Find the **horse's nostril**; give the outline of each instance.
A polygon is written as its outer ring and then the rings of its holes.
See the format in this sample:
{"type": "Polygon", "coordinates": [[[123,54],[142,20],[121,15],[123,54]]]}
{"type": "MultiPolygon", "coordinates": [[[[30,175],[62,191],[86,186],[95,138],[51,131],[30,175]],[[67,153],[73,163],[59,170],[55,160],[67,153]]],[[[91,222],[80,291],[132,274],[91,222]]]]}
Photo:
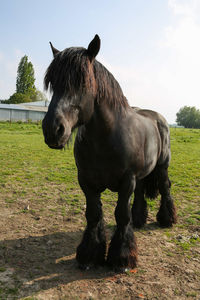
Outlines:
{"type": "Polygon", "coordinates": [[[64,134],[65,129],[63,124],[59,124],[61,125],[58,127],[57,133],[60,137],[61,136],[64,134]]]}

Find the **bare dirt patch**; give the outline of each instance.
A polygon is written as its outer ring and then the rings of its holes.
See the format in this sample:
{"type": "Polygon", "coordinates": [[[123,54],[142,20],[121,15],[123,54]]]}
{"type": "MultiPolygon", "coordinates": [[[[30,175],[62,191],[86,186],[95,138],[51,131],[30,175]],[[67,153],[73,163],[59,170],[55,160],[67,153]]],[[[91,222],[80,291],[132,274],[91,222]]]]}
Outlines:
{"type": "MultiPolygon", "coordinates": [[[[22,298],[37,299],[196,299],[200,298],[200,249],[197,243],[190,247],[183,247],[189,240],[197,238],[200,233],[198,226],[189,227],[188,230],[182,229],[177,224],[173,229],[165,230],[161,229],[154,223],[151,214],[145,229],[136,232],[139,250],[139,263],[137,269],[128,271],[124,274],[117,274],[106,268],[93,269],[83,272],[78,269],[75,258],[76,248],[81,238],[84,226],[84,216],[69,216],[64,216],[60,213],[50,215],[41,214],[42,204],[37,205],[37,209],[22,212],[19,203],[6,207],[5,203],[1,200],[0,237],[0,283],[1,299],[18,299],[22,298]]],[[[58,206],[52,201],[48,201],[46,206],[52,209],[58,206]]],[[[114,229],[110,226],[107,230],[109,237],[114,229]]]]}

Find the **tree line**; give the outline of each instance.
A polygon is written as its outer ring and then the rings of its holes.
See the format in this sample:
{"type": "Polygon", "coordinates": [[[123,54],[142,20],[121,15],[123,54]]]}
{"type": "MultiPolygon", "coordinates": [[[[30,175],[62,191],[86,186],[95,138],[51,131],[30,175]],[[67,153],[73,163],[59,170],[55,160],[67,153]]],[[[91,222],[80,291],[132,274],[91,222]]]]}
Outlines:
{"type": "Polygon", "coordinates": [[[183,107],[182,107],[176,115],[176,121],[178,125],[183,126],[186,128],[200,128],[200,110],[195,108],[196,107],[185,106],[183,107]]]}
{"type": "Polygon", "coordinates": [[[28,60],[28,56],[26,55],[21,58],[21,59],[19,63],[17,71],[16,86],[16,92],[9,97],[9,99],[3,100],[2,99],[1,103],[10,104],[15,104],[29,102],[33,102],[38,101],[47,100],[46,96],[41,91],[36,88],[35,83],[35,78],[33,64],[29,61],[28,60]]]}

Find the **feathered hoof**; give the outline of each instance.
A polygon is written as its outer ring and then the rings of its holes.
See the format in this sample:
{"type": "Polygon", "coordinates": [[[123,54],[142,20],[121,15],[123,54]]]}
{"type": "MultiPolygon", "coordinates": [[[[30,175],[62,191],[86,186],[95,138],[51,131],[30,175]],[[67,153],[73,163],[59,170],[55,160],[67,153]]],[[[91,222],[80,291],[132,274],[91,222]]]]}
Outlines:
{"type": "Polygon", "coordinates": [[[177,223],[177,219],[176,210],[174,205],[173,204],[170,208],[166,209],[160,209],[158,213],[157,214],[156,218],[158,223],[160,227],[165,228],[172,227],[174,223],[175,224],[177,223]]]}
{"type": "Polygon", "coordinates": [[[116,231],[111,241],[108,253],[107,260],[107,265],[114,270],[122,271],[123,272],[128,268],[132,269],[136,267],[137,263],[137,246],[132,227],[130,226],[129,226],[124,236],[121,236],[120,231],[116,231]]]}

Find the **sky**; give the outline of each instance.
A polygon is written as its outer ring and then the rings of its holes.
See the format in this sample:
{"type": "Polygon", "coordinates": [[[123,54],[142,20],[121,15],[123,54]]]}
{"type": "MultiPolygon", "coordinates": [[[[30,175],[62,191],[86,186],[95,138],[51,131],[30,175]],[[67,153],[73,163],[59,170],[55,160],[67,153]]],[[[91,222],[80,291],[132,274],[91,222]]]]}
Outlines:
{"type": "Polygon", "coordinates": [[[163,114],[169,123],[174,123],[176,119],[176,113],[185,105],[200,108],[200,0],[83,0],[33,0],[0,0],[0,99],[7,99],[15,92],[17,69],[21,57],[27,55],[34,67],[37,88],[43,91],[43,78],[46,70],[52,59],[52,53],[49,46],[50,40],[56,48],[60,50],[73,46],[87,47],[96,33],[101,37],[101,48],[97,58],[114,76],[120,84],[124,94],[127,98],[130,105],[155,110],[163,114]]]}

